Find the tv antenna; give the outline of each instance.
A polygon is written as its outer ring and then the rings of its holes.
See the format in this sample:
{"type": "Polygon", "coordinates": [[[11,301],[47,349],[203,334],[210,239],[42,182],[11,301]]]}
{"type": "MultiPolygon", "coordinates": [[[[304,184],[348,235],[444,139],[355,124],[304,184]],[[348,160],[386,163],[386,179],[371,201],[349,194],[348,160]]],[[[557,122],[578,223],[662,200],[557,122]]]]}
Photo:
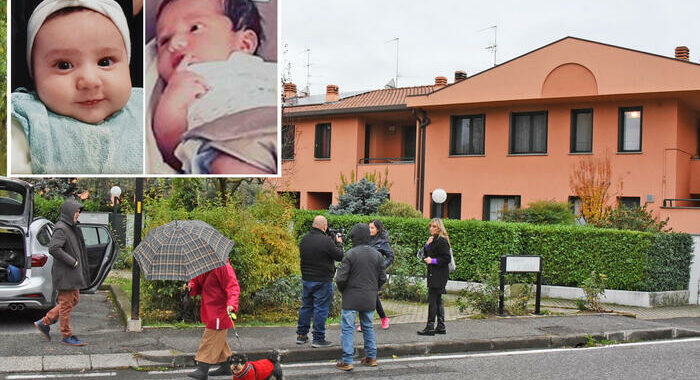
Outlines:
{"type": "Polygon", "coordinates": [[[494,33],[494,40],[492,45],[486,47],[485,49],[493,52],[493,66],[496,66],[497,62],[497,25],[495,25],[480,30],[478,31],[483,31],[491,29],[493,29],[494,33]]]}
{"type": "Polygon", "coordinates": [[[396,41],[396,68],[394,84],[397,88],[398,86],[398,73],[399,55],[399,37],[395,38],[385,42],[386,43],[396,41]]]}
{"type": "Polygon", "coordinates": [[[311,50],[307,48],[304,52],[307,53],[307,60],[306,65],[305,65],[307,70],[306,87],[306,91],[309,96],[310,94],[310,65],[311,67],[310,60],[310,52],[311,50]]]}

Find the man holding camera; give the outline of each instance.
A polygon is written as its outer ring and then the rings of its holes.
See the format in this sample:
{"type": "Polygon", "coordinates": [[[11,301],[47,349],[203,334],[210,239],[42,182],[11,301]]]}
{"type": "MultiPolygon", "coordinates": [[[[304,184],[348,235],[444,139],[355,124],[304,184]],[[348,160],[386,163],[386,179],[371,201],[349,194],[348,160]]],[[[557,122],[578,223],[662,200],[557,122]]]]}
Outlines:
{"type": "Polygon", "coordinates": [[[338,235],[331,237],[327,236],[328,222],[324,216],[319,215],[314,218],[310,231],[302,237],[299,245],[302,280],[302,304],[299,314],[296,344],[303,344],[308,342],[308,334],[312,317],[313,317],[313,338],[312,347],[328,347],[331,343],[325,339],[325,325],[333,295],[333,279],[335,271],[334,261],[341,261],[343,257],[343,251],[342,238],[338,235]]]}

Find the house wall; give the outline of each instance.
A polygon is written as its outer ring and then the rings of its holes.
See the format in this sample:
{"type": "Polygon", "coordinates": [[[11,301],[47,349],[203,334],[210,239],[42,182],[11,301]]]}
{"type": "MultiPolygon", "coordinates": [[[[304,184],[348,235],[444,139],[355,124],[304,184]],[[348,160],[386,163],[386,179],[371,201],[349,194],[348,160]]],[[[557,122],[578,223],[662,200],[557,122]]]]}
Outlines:
{"type": "MultiPolygon", "coordinates": [[[[532,201],[543,200],[566,201],[572,193],[569,182],[570,174],[577,162],[592,154],[570,154],[570,135],[571,109],[593,108],[593,157],[603,157],[608,153],[612,164],[613,192],[620,196],[636,196],[644,203],[647,194],[654,195],[654,202],[648,205],[654,211],[658,211],[663,202],[664,194],[676,194],[676,157],[665,153],[667,148],[675,148],[677,144],[676,125],[678,106],[676,100],[660,100],[598,101],[567,103],[546,103],[485,108],[456,108],[448,110],[428,112],[432,122],[427,128],[426,195],[436,188],[443,188],[447,193],[462,193],[462,207],[461,214],[463,219],[483,217],[483,195],[520,195],[522,208],[532,201]],[[509,155],[510,112],[548,111],[548,136],[547,153],[543,155],[509,155]],[[450,115],[485,113],[485,155],[476,157],[449,157],[450,115]],[[642,105],[642,153],[617,153],[618,135],[618,108],[642,105]]],[[[424,205],[424,215],[428,215],[431,201],[427,196],[424,205]]]]}
{"type": "MultiPolygon", "coordinates": [[[[364,123],[356,117],[333,117],[335,118],[295,120],[294,124],[296,131],[294,160],[282,162],[283,178],[275,183],[277,191],[300,191],[300,207],[309,208],[309,201],[308,192],[332,192],[334,204],[337,200],[337,192],[336,188],[340,183],[340,173],[349,176],[352,170],[356,171],[357,163],[363,153],[364,145],[364,123]],[[321,123],[331,123],[331,146],[330,159],[314,159],[315,125],[321,123]]],[[[315,202],[312,206],[316,206],[315,202]]]]}

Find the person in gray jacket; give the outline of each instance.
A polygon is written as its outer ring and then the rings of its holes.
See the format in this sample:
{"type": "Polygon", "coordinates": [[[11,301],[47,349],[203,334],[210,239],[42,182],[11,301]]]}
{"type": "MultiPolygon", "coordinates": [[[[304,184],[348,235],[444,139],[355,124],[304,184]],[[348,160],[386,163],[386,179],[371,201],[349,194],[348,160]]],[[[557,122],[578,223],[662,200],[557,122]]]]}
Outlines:
{"type": "Polygon", "coordinates": [[[349,235],[354,247],[346,253],[338,269],[335,279],[338,288],[342,295],[341,328],[341,339],[343,352],[342,359],[335,364],[337,369],[348,371],[353,369],[354,342],[353,337],[355,317],[359,314],[364,343],[365,356],[360,363],[372,367],[377,366],[376,355],[376,343],[372,323],[378,291],[386,281],[386,274],[383,257],[377,250],[369,246],[370,236],[369,225],[362,223],[357,223],[352,229],[349,235]]]}
{"type": "Polygon", "coordinates": [[[60,319],[60,331],[63,337],[62,343],[73,346],[84,346],[85,344],[73,335],[70,323],[70,316],[72,309],[79,303],[79,290],[87,287],[90,277],[87,254],[84,239],[77,225],[78,216],[83,206],[76,200],[68,199],[62,204],[59,219],[55,225],[49,246],[49,252],[54,258],[52,272],[53,286],[58,292],[58,304],[41,319],[33,323],[47,340],[51,341],[50,332],[50,326],[60,319]]]}

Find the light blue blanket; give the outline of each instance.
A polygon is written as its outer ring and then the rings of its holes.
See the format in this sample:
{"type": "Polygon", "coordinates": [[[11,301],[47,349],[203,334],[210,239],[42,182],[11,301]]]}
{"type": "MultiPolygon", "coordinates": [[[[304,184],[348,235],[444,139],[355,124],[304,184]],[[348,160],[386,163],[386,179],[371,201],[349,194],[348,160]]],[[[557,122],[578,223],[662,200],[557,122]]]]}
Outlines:
{"type": "Polygon", "coordinates": [[[12,116],[23,126],[29,145],[32,170],[33,174],[143,174],[143,88],[134,88],[131,92],[131,96],[125,107],[99,124],[92,124],[79,121],[70,117],[56,114],[47,109],[35,93],[15,92],[11,94],[12,116]]]}

